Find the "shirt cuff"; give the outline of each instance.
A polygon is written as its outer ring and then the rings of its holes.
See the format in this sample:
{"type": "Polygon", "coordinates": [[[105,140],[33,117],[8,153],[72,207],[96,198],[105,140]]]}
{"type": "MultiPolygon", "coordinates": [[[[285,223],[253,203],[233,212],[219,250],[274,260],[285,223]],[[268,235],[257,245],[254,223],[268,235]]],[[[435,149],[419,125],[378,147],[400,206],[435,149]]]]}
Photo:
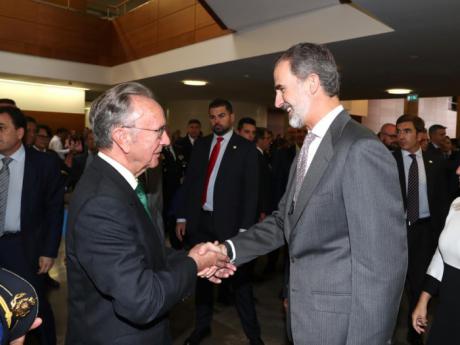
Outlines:
{"type": "Polygon", "coordinates": [[[248,229],[240,228],[239,231],[241,233],[248,231],[246,230],[248,229]]]}
{"type": "Polygon", "coordinates": [[[230,240],[226,240],[225,243],[226,243],[227,251],[227,253],[229,248],[231,252],[231,257],[229,256],[231,262],[233,263],[235,261],[236,257],[236,253],[234,245],[232,241],[230,240]]]}
{"type": "Polygon", "coordinates": [[[176,223],[186,223],[186,219],[184,218],[178,218],[176,221],[176,223]]]}

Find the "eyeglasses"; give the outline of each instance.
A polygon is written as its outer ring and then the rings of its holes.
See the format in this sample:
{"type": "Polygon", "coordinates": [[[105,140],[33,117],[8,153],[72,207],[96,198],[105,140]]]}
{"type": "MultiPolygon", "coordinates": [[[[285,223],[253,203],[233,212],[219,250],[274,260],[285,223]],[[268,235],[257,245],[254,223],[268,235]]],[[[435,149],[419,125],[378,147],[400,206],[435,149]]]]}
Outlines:
{"type": "Polygon", "coordinates": [[[122,126],[122,128],[135,129],[139,130],[143,130],[156,133],[157,135],[157,139],[160,139],[166,130],[167,126],[165,125],[157,129],[153,129],[143,128],[131,126],[122,126]]]}

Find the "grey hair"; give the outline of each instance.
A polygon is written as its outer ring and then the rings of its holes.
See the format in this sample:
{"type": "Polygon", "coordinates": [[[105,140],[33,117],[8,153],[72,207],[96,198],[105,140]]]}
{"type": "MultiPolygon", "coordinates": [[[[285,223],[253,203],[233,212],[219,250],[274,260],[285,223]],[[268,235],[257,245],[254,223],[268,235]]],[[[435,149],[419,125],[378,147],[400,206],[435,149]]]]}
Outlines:
{"type": "Polygon", "coordinates": [[[339,95],[340,85],[340,79],[335,60],[331,52],[325,46],[311,43],[300,43],[293,46],[283,53],[278,59],[276,63],[277,64],[282,61],[289,61],[290,63],[291,72],[299,79],[304,80],[312,73],[317,74],[319,77],[321,86],[330,97],[339,95]]]}
{"type": "Polygon", "coordinates": [[[93,102],[89,114],[89,121],[94,134],[96,146],[99,148],[111,148],[113,144],[111,134],[114,128],[125,126],[133,126],[136,119],[133,115],[131,111],[132,96],[140,96],[154,99],[153,98],[152,92],[140,83],[132,82],[127,82],[115,86],[106,91],[93,102]]]}

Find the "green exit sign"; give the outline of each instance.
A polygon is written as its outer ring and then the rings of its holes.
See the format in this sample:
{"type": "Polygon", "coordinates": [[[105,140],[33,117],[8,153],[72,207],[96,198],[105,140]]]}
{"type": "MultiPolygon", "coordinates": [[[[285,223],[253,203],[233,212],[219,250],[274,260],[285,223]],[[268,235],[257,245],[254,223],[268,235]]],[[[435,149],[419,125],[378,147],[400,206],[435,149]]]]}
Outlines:
{"type": "Polygon", "coordinates": [[[418,95],[416,94],[410,94],[408,95],[407,96],[407,101],[417,101],[418,99],[418,95]]]}

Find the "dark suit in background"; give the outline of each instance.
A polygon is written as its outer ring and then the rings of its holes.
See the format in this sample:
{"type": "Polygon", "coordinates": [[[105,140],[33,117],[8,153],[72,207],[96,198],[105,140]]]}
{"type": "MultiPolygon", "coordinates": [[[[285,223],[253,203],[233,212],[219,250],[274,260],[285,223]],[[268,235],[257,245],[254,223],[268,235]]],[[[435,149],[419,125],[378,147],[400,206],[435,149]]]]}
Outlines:
{"type": "Polygon", "coordinates": [[[64,190],[60,177],[59,162],[52,156],[30,148],[25,148],[25,156],[24,175],[22,187],[21,206],[20,216],[21,228],[19,233],[0,237],[0,265],[20,275],[30,282],[36,289],[40,299],[40,315],[43,319],[43,325],[35,331],[38,336],[40,345],[49,345],[56,344],[56,336],[53,313],[46,297],[45,274],[37,274],[39,261],[39,257],[57,258],[58,250],[61,236],[63,215],[63,196],[64,190]]]}
{"type": "Polygon", "coordinates": [[[69,291],[69,310],[67,344],[124,344],[128,345],[171,344],[167,311],[178,301],[192,293],[197,269],[194,261],[181,252],[176,252],[164,247],[163,230],[154,225],[130,185],[111,165],[97,157],[84,174],[74,193],[69,209],[69,222],[67,240],[67,259],[69,291]]]}
{"type": "Polygon", "coordinates": [[[166,229],[170,239],[172,247],[176,249],[182,249],[182,243],[176,238],[175,231],[176,217],[174,207],[174,201],[182,182],[184,171],[184,158],[180,152],[170,146],[168,146],[163,148],[162,153],[163,157],[162,162],[162,174],[163,204],[163,217],[166,229]]]}
{"type": "Polygon", "coordinates": [[[280,148],[274,151],[271,162],[272,170],[272,209],[275,210],[278,208],[278,204],[285,192],[288,180],[290,169],[293,161],[296,154],[296,146],[292,144],[292,146],[280,148]]]}
{"type": "MultiPolygon", "coordinates": [[[[186,135],[186,136],[177,140],[174,144],[174,149],[178,152],[179,152],[183,155],[185,163],[187,164],[189,163],[193,147],[193,145],[188,135],[186,135]]],[[[194,141],[196,142],[198,138],[194,141]]]]}
{"type": "MultiPolygon", "coordinates": [[[[256,222],[256,218],[258,202],[258,165],[257,152],[254,144],[243,138],[233,133],[224,152],[215,182],[214,189],[213,212],[205,212],[202,208],[202,197],[213,135],[207,136],[196,142],[185,177],[183,201],[178,217],[186,219],[186,235],[189,243],[194,244],[207,241],[223,241],[237,234],[240,229],[247,229],[256,222]]],[[[235,275],[229,280],[235,291],[235,302],[245,333],[249,339],[259,339],[260,331],[255,310],[252,289],[250,283],[249,266],[239,268],[235,275]]],[[[196,294],[196,320],[195,331],[200,332],[209,328],[212,318],[213,298],[212,285],[206,280],[198,278],[196,294]]]]}
{"type": "MultiPolygon", "coordinates": [[[[415,307],[422,289],[426,271],[433,255],[449,209],[449,195],[447,189],[447,172],[444,157],[435,151],[422,152],[424,167],[426,175],[426,194],[428,202],[430,217],[420,219],[412,224],[407,223],[408,250],[409,256],[407,276],[408,284],[407,284],[409,299],[409,320],[411,313],[415,307]]],[[[393,152],[393,154],[396,160],[398,169],[400,184],[405,210],[407,210],[407,197],[406,174],[404,164],[402,151],[399,149],[393,152]]],[[[413,328],[409,326],[408,340],[415,342],[418,337],[413,328]]]]}

